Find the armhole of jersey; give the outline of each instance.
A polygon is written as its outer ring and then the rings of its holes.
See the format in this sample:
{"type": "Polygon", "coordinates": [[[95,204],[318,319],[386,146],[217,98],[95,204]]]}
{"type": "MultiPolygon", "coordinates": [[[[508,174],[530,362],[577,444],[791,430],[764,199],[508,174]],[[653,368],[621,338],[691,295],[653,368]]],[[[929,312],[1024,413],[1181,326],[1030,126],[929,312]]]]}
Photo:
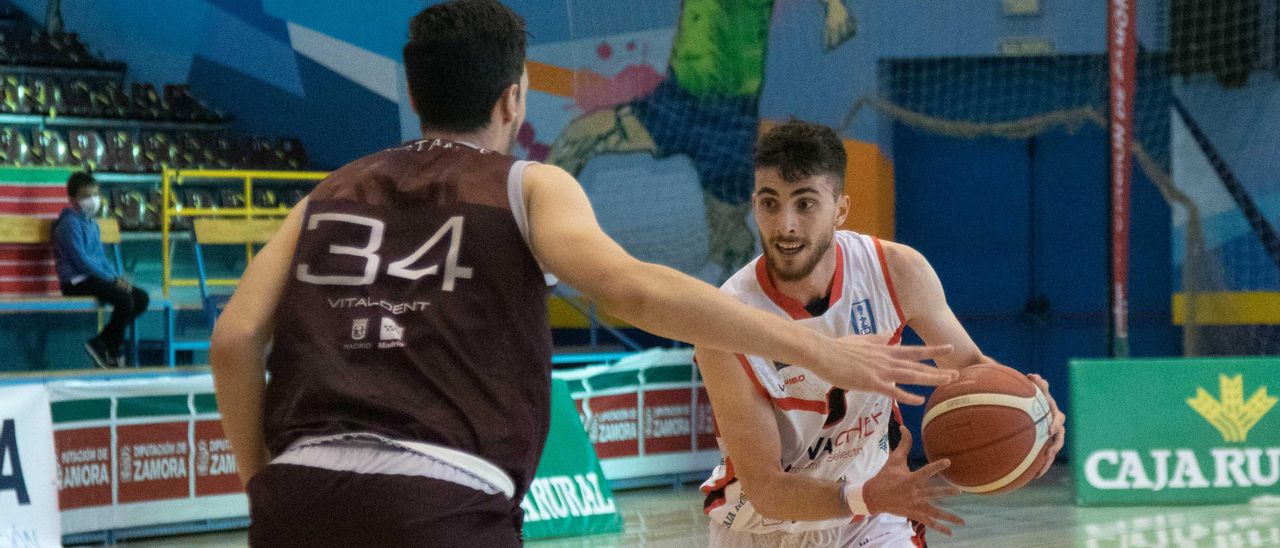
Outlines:
{"type": "Polygon", "coordinates": [[[740,353],[734,353],[735,356],[741,365],[744,371],[751,381],[758,393],[772,403],[773,399],[768,392],[760,382],[756,375],[754,370],[746,356],[740,353]]]}
{"type": "Polygon", "coordinates": [[[906,325],[906,320],[893,284],[892,278],[880,238],[871,237],[874,244],[885,285],[900,323],[889,343],[890,344],[896,344],[901,341],[902,333],[906,325]]]}
{"type": "MultiPolygon", "coordinates": [[[[523,187],[523,175],[526,167],[536,162],[522,160],[514,162],[509,171],[507,184],[509,207],[527,248],[533,253],[530,233],[528,213],[525,205],[523,187]]],[[[545,271],[539,263],[539,267],[543,274],[546,285],[551,286],[558,284],[558,279],[553,275],[545,271]]]]}

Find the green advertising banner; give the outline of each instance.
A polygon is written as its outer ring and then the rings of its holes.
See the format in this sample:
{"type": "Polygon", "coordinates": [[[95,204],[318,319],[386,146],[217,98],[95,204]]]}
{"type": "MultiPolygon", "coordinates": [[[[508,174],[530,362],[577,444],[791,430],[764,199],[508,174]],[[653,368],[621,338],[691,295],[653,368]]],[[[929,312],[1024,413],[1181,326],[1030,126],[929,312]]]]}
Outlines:
{"type": "Polygon", "coordinates": [[[1276,405],[1280,387],[1280,358],[1218,358],[1208,359],[1077,360],[1070,363],[1070,406],[1071,458],[1078,505],[1230,504],[1248,502],[1252,497],[1280,492],[1280,411],[1276,405]]]}
{"type": "Polygon", "coordinates": [[[524,538],[529,539],[621,532],[623,524],[610,487],[605,478],[593,447],[586,434],[566,382],[559,379],[552,379],[552,410],[550,430],[534,481],[521,504],[524,511],[524,538]]]}

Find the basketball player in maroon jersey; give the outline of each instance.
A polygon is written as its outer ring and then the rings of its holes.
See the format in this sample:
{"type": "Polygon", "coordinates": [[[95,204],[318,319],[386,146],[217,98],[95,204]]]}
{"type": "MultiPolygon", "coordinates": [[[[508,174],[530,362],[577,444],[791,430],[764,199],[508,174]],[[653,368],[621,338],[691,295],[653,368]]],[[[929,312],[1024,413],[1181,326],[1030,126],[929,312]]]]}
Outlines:
{"type": "Polygon", "coordinates": [[[432,6],[413,18],[404,52],[407,81],[425,138],[363,157],[333,172],[291,211],[278,232],[252,262],[214,330],[211,359],[223,422],[251,501],[250,542],[261,546],[316,545],[510,546],[520,544],[520,502],[533,477],[548,430],[551,344],[547,310],[548,284],[553,275],[577,288],[615,316],[654,333],[705,347],[751,353],[802,365],[838,386],[880,393],[915,405],[924,402],[895,384],[940,385],[955,376],[918,362],[948,353],[949,347],[892,347],[867,337],[830,338],[741,304],[709,286],[670,269],[633,259],[600,230],[583,189],[558,167],[519,161],[507,154],[524,117],[528,82],[524,73],[525,31],[520,17],[494,0],[466,0],[432,6]]]}
{"type": "MultiPolygon", "coordinates": [[[[719,548],[784,545],[881,547],[924,546],[924,525],[950,534],[949,523],[963,523],[960,518],[934,506],[938,498],[959,493],[955,487],[932,485],[931,478],[950,464],[944,458],[912,472],[905,461],[912,442],[892,401],[885,394],[841,389],[812,376],[806,367],[719,349],[697,347],[697,357],[713,407],[723,462],[703,486],[710,523],[710,545],[719,548]]],[[[839,137],[830,128],[794,120],[768,131],[756,145],[753,209],[765,252],[729,279],[720,289],[746,303],[832,337],[874,333],[897,345],[908,326],[928,344],[952,346],[954,351],[935,360],[940,368],[954,370],[991,360],[980,351],[948,306],[938,276],[922,254],[904,245],[840,229],[849,212],[850,199],[843,190],[847,158],[839,137]]],[[[1037,477],[1044,474],[1063,445],[1065,417],[1048,397],[1052,419],[1044,450],[1050,455],[1037,477]]],[[[1028,376],[1048,396],[1049,386],[1038,374],[1028,376]]]]}

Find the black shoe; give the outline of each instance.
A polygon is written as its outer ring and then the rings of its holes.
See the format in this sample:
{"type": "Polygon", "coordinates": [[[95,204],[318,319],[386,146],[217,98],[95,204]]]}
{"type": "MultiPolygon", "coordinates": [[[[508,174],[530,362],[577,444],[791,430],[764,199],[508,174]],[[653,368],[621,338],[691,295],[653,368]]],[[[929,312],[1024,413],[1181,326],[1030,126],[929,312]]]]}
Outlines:
{"type": "Polygon", "coordinates": [[[110,369],[116,367],[116,363],[105,344],[96,337],[87,341],[84,345],[85,351],[93,360],[96,366],[103,369],[110,369]]]}

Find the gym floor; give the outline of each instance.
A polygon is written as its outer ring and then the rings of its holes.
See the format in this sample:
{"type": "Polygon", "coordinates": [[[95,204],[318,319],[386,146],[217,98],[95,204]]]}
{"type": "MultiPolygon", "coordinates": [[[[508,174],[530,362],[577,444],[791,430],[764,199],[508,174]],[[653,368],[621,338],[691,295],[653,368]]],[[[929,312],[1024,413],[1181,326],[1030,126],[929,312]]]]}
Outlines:
{"type": "MultiPolygon", "coordinates": [[[[932,547],[1065,547],[1210,546],[1253,547],[1280,546],[1280,509],[1256,505],[1080,508],[1073,505],[1072,488],[1067,467],[1058,465],[1045,477],[1011,494],[989,497],[966,495],[949,500],[945,506],[966,519],[968,524],[957,529],[952,538],[931,531],[927,540],[932,547]]],[[[530,548],[625,547],[705,547],[708,525],[701,511],[701,495],[694,484],[673,487],[662,487],[616,492],[618,506],[625,519],[625,531],[618,534],[528,542],[530,548]]],[[[244,546],[247,542],[244,530],[219,533],[154,539],[126,543],[138,547],[181,546],[188,547],[244,546]]]]}

